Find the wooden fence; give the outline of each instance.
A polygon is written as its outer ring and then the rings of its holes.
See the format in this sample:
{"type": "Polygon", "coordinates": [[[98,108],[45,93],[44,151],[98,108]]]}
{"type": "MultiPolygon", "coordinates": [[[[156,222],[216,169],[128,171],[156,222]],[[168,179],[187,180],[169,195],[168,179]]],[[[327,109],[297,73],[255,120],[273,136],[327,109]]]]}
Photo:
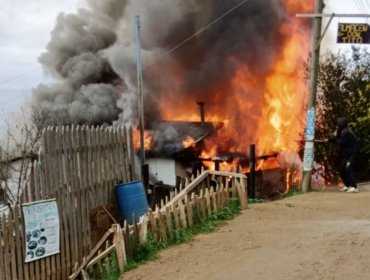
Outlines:
{"type": "Polygon", "coordinates": [[[112,225],[112,228],[109,230],[76,270],[69,278],[72,280],[80,278],[85,279],[100,279],[95,276],[97,264],[102,267],[106,266],[109,271],[111,259],[108,257],[111,252],[115,251],[118,259],[119,266],[122,272],[127,261],[132,260],[135,247],[146,242],[147,233],[149,232],[155,241],[170,239],[174,231],[183,228],[190,228],[201,222],[205,219],[228,205],[231,198],[239,200],[242,209],[247,209],[246,181],[246,176],[242,174],[225,172],[209,171],[204,171],[181,187],[173,198],[160,206],[156,206],[154,210],[149,210],[148,215],[141,217],[140,222],[129,226],[126,221],[122,227],[118,224],[112,225]],[[209,176],[216,177],[217,186],[214,188],[209,185],[209,176]]]}
{"type": "Polygon", "coordinates": [[[80,263],[88,255],[95,244],[91,244],[91,231],[89,221],[89,217],[91,210],[99,206],[115,203],[114,188],[119,182],[127,182],[139,179],[135,172],[134,152],[132,142],[132,132],[122,128],[96,128],[73,126],[71,127],[60,127],[44,129],[42,139],[42,150],[39,160],[34,163],[29,173],[29,179],[23,187],[18,205],[8,214],[2,216],[0,222],[0,280],[28,280],[66,279],[75,269],[76,264],[80,263]],[[25,235],[20,204],[55,198],[58,206],[60,221],[60,253],[24,264],[25,235]]]}

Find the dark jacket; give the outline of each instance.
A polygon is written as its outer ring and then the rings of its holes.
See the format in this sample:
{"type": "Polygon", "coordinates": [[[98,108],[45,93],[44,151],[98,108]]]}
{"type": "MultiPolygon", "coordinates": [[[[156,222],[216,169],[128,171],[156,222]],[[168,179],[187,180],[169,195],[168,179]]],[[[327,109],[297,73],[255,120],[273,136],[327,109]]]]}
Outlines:
{"type": "Polygon", "coordinates": [[[352,132],[348,126],[347,120],[344,118],[338,118],[337,121],[337,131],[336,136],[330,138],[329,141],[334,142],[338,144],[340,148],[342,156],[347,160],[354,160],[355,157],[358,153],[360,149],[358,141],[356,137],[353,132],[352,132]]]}

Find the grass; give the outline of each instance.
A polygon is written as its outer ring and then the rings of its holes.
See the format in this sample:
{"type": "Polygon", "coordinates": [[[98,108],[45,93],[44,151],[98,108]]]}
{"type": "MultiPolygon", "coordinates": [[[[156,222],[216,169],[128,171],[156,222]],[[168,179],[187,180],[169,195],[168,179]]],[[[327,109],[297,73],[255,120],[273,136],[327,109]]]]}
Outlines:
{"type": "Polygon", "coordinates": [[[292,188],[294,189],[290,189],[287,193],[284,194],[282,198],[285,198],[294,196],[298,195],[303,194],[302,190],[300,189],[292,188]]]}
{"type": "Polygon", "coordinates": [[[249,198],[248,200],[248,204],[253,204],[264,203],[267,202],[263,199],[255,198],[249,198]]]}
{"type": "Polygon", "coordinates": [[[103,261],[98,263],[88,270],[89,277],[92,279],[116,280],[120,278],[120,270],[118,264],[117,256],[115,252],[110,253],[107,257],[103,259],[103,261]]]}
{"type": "Polygon", "coordinates": [[[193,239],[194,236],[200,233],[209,233],[214,231],[218,227],[226,221],[232,219],[240,213],[240,208],[239,201],[235,199],[230,201],[228,206],[219,210],[219,211],[204,219],[201,219],[194,214],[194,221],[199,221],[199,223],[190,228],[186,229],[182,228],[174,230],[167,241],[162,240],[154,241],[152,235],[148,233],[147,243],[135,246],[133,253],[133,257],[130,261],[129,259],[124,271],[127,271],[135,268],[140,265],[156,258],[159,251],[171,246],[187,242],[193,239]]]}

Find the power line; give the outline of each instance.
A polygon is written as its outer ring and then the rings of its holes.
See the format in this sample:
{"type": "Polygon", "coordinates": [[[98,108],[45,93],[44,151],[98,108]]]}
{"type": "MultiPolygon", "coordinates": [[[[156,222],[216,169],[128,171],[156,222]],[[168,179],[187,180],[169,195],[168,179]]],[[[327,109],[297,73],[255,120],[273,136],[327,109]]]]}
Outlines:
{"type": "Polygon", "coordinates": [[[355,0],[355,2],[360,12],[365,12],[366,14],[366,9],[364,8],[363,3],[359,0],[355,0]]]}
{"type": "Polygon", "coordinates": [[[356,1],[358,0],[353,0],[353,2],[355,5],[358,11],[361,13],[362,11],[360,7],[358,2],[356,1]]]}
{"type": "Polygon", "coordinates": [[[368,6],[370,10],[370,4],[369,0],[365,0],[367,5],[367,8],[368,6]]]}
{"type": "MultiPolygon", "coordinates": [[[[151,64],[145,67],[144,70],[148,69],[149,68],[182,46],[192,39],[211,27],[225,17],[244,4],[250,0],[244,0],[217,18],[187,38],[177,45],[172,48],[158,59],[158,60],[151,64]]],[[[20,74],[16,76],[10,78],[6,80],[0,81],[0,86],[11,81],[18,79],[31,73],[39,69],[40,67],[38,66],[26,72],[20,74]]]]}
{"type": "Polygon", "coordinates": [[[364,0],[358,0],[363,8],[364,11],[367,12],[368,12],[368,10],[364,2],[362,1],[364,0]]]}
{"type": "Polygon", "coordinates": [[[166,57],[191,40],[215,24],[238,8],[250,0],[244,0],[217,18],[205,26],[200,29],[192,35],[187,38],[177,45],[172,48],[160,57],[154,62],[148,66],[144,67],[144,71],[160,61],[161,60],[166,57]]]}
{"type": "Polygon", "coordinates": [[[0,82],[0,86],[9,82],[20,78],[27,75],[40,69],[40,66],[36,67],[28,71],[12,77],[7,79],[0,82]]]}

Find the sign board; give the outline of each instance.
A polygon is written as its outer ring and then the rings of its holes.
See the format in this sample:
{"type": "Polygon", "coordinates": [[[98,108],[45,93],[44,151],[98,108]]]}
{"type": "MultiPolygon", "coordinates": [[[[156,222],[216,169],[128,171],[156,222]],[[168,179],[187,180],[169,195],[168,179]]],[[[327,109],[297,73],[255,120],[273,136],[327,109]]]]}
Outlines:
{"type": "Polygon", "coordinates": [[[304,150],[303,166],[303,170],[306,171],[311,171],[313,166],[314,154],[314,145],[313,141],[308,141],[310,142],[306,142],[304,150]]]}
{"type": "Polygon", "coordinates": [[[307,111],[306,120],[306,128],[305,139],[310,141],[314,140],[315,136],[315,110],[316,109],[312,108],[307,111]]]}
{"type": "Polygon", "coordinates": [[[22,204],[22,210],[24,218],[25,234],[25,262],[29,262],[58,253],[60,252],[59,235],[60,235],[59,228],[59,217],[57,204],[55,198],[50,200],[39,201],[31,203],[22,204]]]}
{"type": "Polygon", "coordinates": [[[370,44],[370,27],[368,24],[348,23],[338,23],[337,43],[352,44],[370,44]]]}

